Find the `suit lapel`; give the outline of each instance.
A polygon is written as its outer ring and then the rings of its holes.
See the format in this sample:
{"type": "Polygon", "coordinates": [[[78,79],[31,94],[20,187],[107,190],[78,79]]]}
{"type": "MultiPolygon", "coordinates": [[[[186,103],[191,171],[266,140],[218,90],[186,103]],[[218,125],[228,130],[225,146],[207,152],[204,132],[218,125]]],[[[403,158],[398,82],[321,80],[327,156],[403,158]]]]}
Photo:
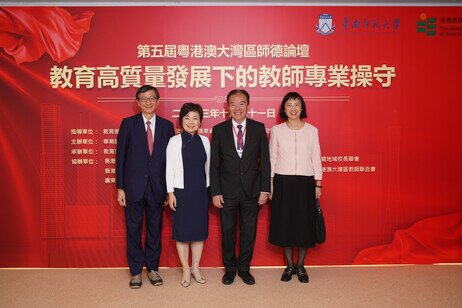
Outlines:
{"type": "Polygon", "coordinates": [[[225,137],[227,140],[228,141],[224,144],[229,144],[230,146],[230,152],[231,150],[238,159],[239,157],[239,156],[237,152],[235,143],[234,138],[234,133],[233,128],[232,119],[227,120],[227,124],[225,130],[225,137]]]}
{"type": "Polygon", "coordinates": [[[251,120],[250,121],[247,117],[246,122],[246,130],[245,141],[242,156],[243,159],[244,157],[248,151],[249,146],[247,145],[251,142],[253,142],[254,134],[253,128],[251,120]]]}
{"type": "Polygon", "coordinates": [[[161,138],[162,138],[160,125],[161,127],[161,122],[158,116],[156,115],[155,127],[154,138],[154,144],[153,157],[156,153],[156,147],[159,148],[160,148],[161,138]]]}

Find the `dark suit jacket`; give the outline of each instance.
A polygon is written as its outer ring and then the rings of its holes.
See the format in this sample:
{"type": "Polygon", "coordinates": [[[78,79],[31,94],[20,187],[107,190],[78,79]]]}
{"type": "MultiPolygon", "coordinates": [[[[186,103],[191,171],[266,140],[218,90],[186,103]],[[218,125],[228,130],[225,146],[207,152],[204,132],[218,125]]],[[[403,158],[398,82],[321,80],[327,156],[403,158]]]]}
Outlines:
{"type": "Polygon", "coordinates": [[[141,113],[132,116],[123,119],[119,131],[117,141],[116,164],[116,188],[125,190],[125,195],[127,200],[135,202],[140,201],[143,197],[148,179],[149,179],[157,202],[164,202],[166,197],[166,182],[165,178],[166,158],[166,148],[169,140],[174,134],[173,123],[156,115],[154,138],[154,147],[153,154],[149,156],[149,152],[144,121],[141,113]]]}
{"type": "Polygon", "coordinates": [[[212,132],[211,155],[210,178],[210,192],[212,196],[221,195],[225,198],[234,198],[238,197],[241,184],[248,198],[255,198],[259,196],[260,192],[270,192],[270,168],[269,149],[267,136],[264,125],[261,123],[247,118],[245,143],[243,151],[242,158],[237,154],[233,135],[232,120],[230,119],[214,126],[212,132]]]}

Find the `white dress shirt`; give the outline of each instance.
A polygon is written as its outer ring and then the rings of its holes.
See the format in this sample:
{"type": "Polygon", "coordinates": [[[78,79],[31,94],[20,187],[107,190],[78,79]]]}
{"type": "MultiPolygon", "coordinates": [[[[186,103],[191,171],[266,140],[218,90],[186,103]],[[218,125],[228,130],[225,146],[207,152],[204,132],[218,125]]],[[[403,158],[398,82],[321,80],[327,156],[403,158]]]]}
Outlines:
{"type": "Polygon", "coordinates": [[[243,138],[242,143],[244,148],[245,144],[246,134],[246,117],[241,124],[238,123],[232,119],[233,131],[233,135],[235,146],[235,148],[239,156],[242,157],[243,149],[241,150],[237,150],[237,136],[238,130],[239,130],[237,126],[240,125],[243,127],[241,129],[243,133],[243,138]]]}

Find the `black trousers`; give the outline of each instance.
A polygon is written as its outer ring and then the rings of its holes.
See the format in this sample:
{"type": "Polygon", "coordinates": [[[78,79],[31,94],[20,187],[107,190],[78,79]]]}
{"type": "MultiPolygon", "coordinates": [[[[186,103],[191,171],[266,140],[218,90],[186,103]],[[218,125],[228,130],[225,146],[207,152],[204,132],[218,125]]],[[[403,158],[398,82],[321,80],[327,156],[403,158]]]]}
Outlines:
{"type": "Polygon", "coordinates": [[[126,243],[128,264],[130,269],[131,275],[135,275],[140,274],[145,264],[148,271],[152,270],[156,271],[158,270],[161,251],[161,239],[163,211],[163,204],[155,201],[153,192],[149,181],[148,180],[143,198],[139,202],[126,201],[127,204],[124,209],[125,214],[126,232],[126,243]],[[142,239],[142,230],[144,217],[146,217],[146,235],[143,252],[142,239]]]}
{"type": "Polygon", "coordinates": [[[224,202],[223,207],[220,211],[221,228],[222,238],[222,257],[224,266],[226,271],[248,271],[250,268],[256,236],[258,212],[259,211],[258,198],[248,198],[241,187],[239,197],[234,199],[230,199],[224,198],[224,202]],[[239,254],[236,258],[236,248],[237,234],[238,216],[240,229],[239,232],[239,254]]]}

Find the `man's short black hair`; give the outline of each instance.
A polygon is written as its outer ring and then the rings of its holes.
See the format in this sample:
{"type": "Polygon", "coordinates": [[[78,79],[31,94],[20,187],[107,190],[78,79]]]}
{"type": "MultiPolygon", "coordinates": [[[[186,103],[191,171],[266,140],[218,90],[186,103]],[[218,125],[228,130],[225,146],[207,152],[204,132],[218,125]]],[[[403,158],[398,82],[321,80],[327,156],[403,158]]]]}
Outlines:
{"type": "Polygon", "coordinates": [[[242,94],[246,97],[247,101],[247,104],[251,103],[250,102],[250,96],[248,92],[246,90],[242,89],[234,89],[229,92],[227,96],[227,102],[229,106],[229,98],[233,95],[238,94],[242,94]]]}
{"type": "Polygon", "coordinates": [[[156,94],[157,99],[160,99],[160,95],[157,89],[157,88],[154,87],[150,85],[143,85],[137,90],[135,99],[138,100],[141,93],[144,93],[151,90],[154,90],[156,94]]]}

